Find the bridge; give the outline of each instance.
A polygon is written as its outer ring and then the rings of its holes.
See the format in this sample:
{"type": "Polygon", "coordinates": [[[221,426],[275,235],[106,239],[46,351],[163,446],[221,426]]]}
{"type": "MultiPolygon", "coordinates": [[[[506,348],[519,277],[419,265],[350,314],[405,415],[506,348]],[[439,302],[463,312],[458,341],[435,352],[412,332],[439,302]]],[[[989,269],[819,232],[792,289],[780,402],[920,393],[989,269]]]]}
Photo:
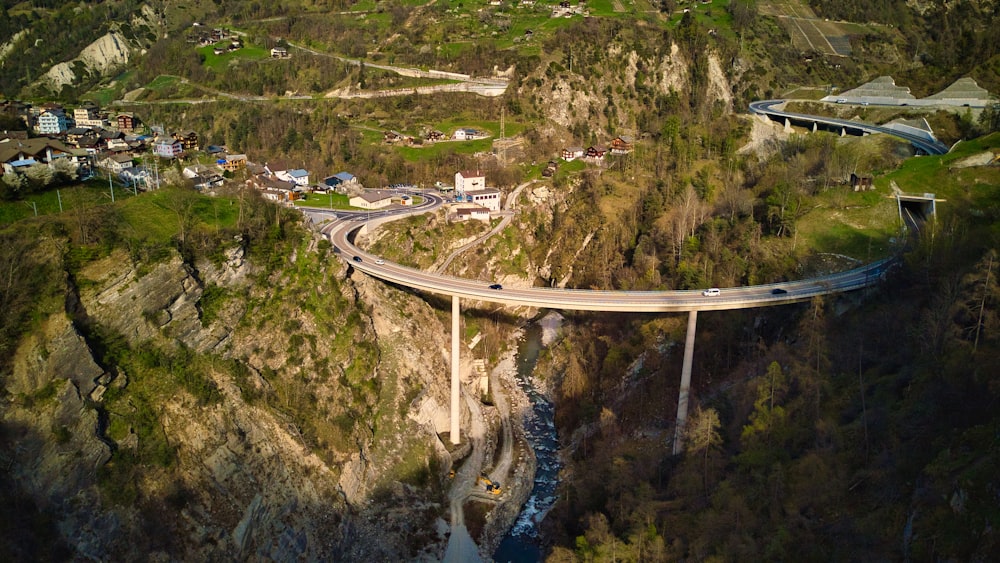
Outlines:
{"type": "Polygon", "coordinates": [[[842,134],[863,135],[875,133],[882,133],[899,138],[912,144],[918,151],[928,155],[939,155],[946,154],[950,149],[927,132],[913,127],[894,125],[875,125],[854,121],[835,118],[790,112],[778,108],[788,100],[765,100],[750,103],[749,108],[752,113],[765,116],[776,121],[782,121],[787,125],[795,124],[810,127],[814,131],[821,128],[842,134]]]}
{"type": "MultiPolygon", "coordinates": [[[[799,281],[721,289],[717,292],[703,292],[698,290],[632,291],[588,290],[541,287],[501,287],[492,281],[472,280],[419,270],[388,261],[364,251],[353,243],[357,234],[405,216],[433,211],[443,205],[443,200],[434,193],[422,193],[426,201],[414,207],[378,212],[347,212],[305,208],[304,212],[317,221],[328,221],[321,230],[334,246],[334,251],[352,267],[373,277],[402,286],[452,298],[451,357],[450,439],[453,444],[460,443],[459,325],[462,299],[503,305],[566,310],[644,313],[688,313],[688,317],[673,448],[675,454],[683,450],[682,435],[686,423],[695,337],[698,312],[743,309],[811,301],[815,297],[849,292],[877,285],[894,262],[887,258],[847,271],[799,281]]],[[[945,154],[949,149],[941,143],[907,131],[846,120],[788,112],[776,108],[785,100],[767,100],[750,104],[751,111],[775,119],[782,119],[860,133],[885,133],[908,141],[925,154],[945,154]]]]}

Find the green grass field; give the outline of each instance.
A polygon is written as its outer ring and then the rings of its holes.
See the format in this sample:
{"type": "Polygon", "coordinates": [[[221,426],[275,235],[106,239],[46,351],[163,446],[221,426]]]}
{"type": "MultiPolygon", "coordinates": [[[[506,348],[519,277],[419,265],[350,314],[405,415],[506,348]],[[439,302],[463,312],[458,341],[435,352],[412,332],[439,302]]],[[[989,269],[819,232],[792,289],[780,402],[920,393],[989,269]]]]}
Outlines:
{"type": "MultiPolygon", "coordinates": [[[[36,211],[38,216],[60,213],[60,203],[62,212],[69,212],[78,209],[111,203],[111,192],[106,179],[63,186],[27,196],[21,200],[0,202],[0,226],[9,224],[34,216],[36,211]]],[[[113,190],[116,203],[133,197],[133,190],[116,183],[113,190]]]]}
{"type": "Polygon", "coordinates": [[[224,49],[231,43],[227,40],[213,45],[197,48],[197,50],[204,58],[203,65],[216,71],[224,70],[231,61],[236,59],[257,60],[267,58],[270,52],[261,47],[247,45],[235,51],[229,52],[228,51],[220,55],[214,54],[214,47],[220,47],[224,49]]]}

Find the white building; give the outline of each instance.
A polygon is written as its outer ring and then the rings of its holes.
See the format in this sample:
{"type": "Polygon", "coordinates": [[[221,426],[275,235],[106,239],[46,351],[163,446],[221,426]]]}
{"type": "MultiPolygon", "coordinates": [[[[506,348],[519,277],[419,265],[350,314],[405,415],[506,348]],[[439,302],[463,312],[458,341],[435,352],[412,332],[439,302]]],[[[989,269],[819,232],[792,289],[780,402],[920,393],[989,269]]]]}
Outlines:
{"type": "Polygon", "coordinates": [[[64,132],[68,130],[68,123],[66,115],[62,109],[50,109],[40,114],[37,121],[37,130],[39,134],[48,135],[56,135],[64,132]]]}
{"type": "Polygon", "coordinates": [[[489,210],[481,207],[464,207],[456,210],[456,217],[457,221],[475,220],[483,221],[489,223],[491,215],[489,210]]]}
{"type": "Polygon", "coordinates": [[[477,190],[465,192],[467,199],[474,203],[479,205],[491,211],[500,211],[501,207],[501,193],[499,189],[493,188],[485,188],[477,190]]]}
{"type": "Polygon", "coordinates": [[[461,195],[466,193],[471,190],[475,190],[482,189],[486,187],[485,175],[478,170],[473,171],[461,171],[455,174],[455,190],[457,194],[461,195]]]}
{"type": "Polygon", "coordinates": [[[360,194],[350,198],[349,203],[352,207],[356,207],[366,209],[377,209],[385,207],[391,204],[393,193],[388,191],[378,190],[366,190],[360,194]]]}
{"type": "Polygon", "coordinates": [[[290,182],[298,186],[307,186],[309,183],[309,174],[307,170],[303,169],[291,169],[287,170],[276,171],[275,176],[282,180],[290,182]]]}

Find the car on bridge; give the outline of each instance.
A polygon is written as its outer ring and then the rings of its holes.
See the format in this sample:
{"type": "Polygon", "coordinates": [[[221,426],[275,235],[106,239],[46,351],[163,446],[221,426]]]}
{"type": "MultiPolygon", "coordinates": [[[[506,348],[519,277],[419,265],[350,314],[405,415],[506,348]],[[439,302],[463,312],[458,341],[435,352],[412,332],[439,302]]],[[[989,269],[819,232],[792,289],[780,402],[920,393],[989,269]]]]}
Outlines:
{"type": "Polygon", "coordinates": [[[497,283],[494,283],[489,286],[490,289],[497,290],[501,290],[503,289],[501,284],[497,283]]]}
{"type": "Polygon", "coordinates": [[[721,294],[721,290],[718,288],[710,288],[703,291],[702,295],[707,297],[714,296],[718,296],[721,294]]]}
{"type": "Polygon", "coordinates": [[[363,262],[363,261],[362,257],[358,256],[354,256],[353,259],[353,261],[359,263],[363,262]]]}
{"type": "Polygon", "coordinates": [[[780,288],[773,288],[771,292],[772,295],[782,295],[787,294],[787,290],[780,288]]]}
{"type": "Polygon", "coordinates": [[[375,264],[378,265],[384,265],[385,263],[386,262],[382,259],[376,259],[375,264]]]}

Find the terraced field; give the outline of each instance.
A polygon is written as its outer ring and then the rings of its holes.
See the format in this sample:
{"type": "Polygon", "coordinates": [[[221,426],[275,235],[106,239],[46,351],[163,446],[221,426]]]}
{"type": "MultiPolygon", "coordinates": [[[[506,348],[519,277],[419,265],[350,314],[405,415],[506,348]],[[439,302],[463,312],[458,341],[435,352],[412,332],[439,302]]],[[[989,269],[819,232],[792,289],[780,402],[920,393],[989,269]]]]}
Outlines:
{"type": "Polygon", "coordinates": [[[828,55],[848,57],[852,54],[849,35],[863,30],[864,26],[847,22],[833,22],[818,18],[809,6],[799,0],[765,0],[759,4],[760,14],[777,18],[790,35],[793,46],[802,51],[817,51],[828,55]]]}

